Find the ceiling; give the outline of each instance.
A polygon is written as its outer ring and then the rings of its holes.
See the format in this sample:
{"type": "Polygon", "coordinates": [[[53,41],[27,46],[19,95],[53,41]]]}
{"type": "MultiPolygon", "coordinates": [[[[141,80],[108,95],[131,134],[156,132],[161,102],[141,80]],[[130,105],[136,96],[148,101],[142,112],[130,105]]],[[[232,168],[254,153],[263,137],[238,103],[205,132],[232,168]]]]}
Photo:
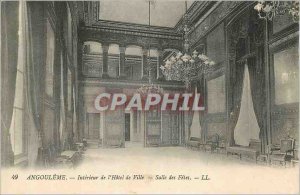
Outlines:
{"type": "MultiPolygon", "coordinates": [[[[109,1],[103,0],[100,1],[99,18],[101,20],[105,20],[122,22],[140,24],[149,25],[149,0],[111,0],[109,1]]],[[[174,27],[182,17],[185,12],[185,1],[179,0],[175,1],[165,0],[158,0],[150,2],[150,14],[151,12],[150,24],[151,26],[174,27]]],[[[187,7],[189,8],[194,1],[187,1],[187,7]]]]}

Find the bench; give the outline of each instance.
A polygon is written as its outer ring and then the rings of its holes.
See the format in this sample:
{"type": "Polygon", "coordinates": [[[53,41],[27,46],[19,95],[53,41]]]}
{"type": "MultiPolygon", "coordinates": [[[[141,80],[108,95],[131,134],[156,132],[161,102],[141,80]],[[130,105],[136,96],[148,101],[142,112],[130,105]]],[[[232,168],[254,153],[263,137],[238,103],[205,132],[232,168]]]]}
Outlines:
{"type": "Polygon", "coordinates": [[[248,147],[244,146],[231,146],[226,148],[226,153],[228,157],[228,154],[234,154],[238,155],[241,160],[243,155],[251,158],[255,160],[256,163],[257,161],[257,157],[259,156],[261,149],[261,142],[262,141],[258,140],[251,139],[248,147]]]}
{"type": "Polygon", "coordinates": [[[190,138],[187,142],[187,147],[194,148],[195,148],[199,149],[201,144],[201,138],[194,137],[190,137],[190,138]]]}
{"type": "Polygon", "coordinates": [[[55,160],[58,166],[66,167],[71,168],[72,168],[77,165],[80,159],[81,159],[81,155],[79,151],[65,150],[67,151],[63,151],[55,160]]]}

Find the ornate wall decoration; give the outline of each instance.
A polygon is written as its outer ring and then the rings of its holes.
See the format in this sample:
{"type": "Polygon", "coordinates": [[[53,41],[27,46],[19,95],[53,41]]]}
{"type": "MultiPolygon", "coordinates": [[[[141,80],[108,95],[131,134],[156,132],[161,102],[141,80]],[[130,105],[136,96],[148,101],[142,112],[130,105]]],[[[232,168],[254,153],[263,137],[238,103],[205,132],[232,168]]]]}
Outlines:
{"type": "Polygon", "coordinates": [[[98,28],[88,27],[82,27],[80,30],[80,35],[83,42],[86,41],[94,41],[102,43],[104,42],[107,43],[112,43],[126,46],[127,45],[135,45],[140,46],[144,48],[149,47],[149,46],[153,48],[161,48],[163,49],[168,48],[177,49],[181,49],[182,45],[182,40],[180,39],[172,39],[174,38],[168,36],[166,37],[161,36],[163,37],[158,36],[156,37],[150,36],[146,36],[142,34],[137,34],[129,32],[126,32],[122,33],[121,31],[111,30],[103,30],[98,28]]]}
{"type": "Polygon", "coordinates": [[[217,8],[211,12],[211,14],[206,17],[195,29],[190,35],[190,39],[192,43],[195,43],[203,37],[209,32],[210,32],[212,28],[213,28],[227,16],[239,5],[243,3],[244,2],[236,1],[227,1],[219,4],[217,8]]]}

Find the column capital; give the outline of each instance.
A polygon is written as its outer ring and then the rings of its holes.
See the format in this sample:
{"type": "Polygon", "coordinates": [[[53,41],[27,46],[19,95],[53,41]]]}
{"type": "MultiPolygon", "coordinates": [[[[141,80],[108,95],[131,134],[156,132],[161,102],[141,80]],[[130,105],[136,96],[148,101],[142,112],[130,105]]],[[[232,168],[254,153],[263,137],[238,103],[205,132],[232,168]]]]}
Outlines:
{"type": "Polygon", "coordinates": [[[108,52],[109,47],[109,43],[101,43],[102,47],[103,53],[106,52],[108,52]]]}
{"type": "Polygon", "coordinates": [[[119,45],[119,51],[120,53],[124,53],[124,55],[127,47],[122,45],[119,45]]]}
{"type": "Polygon", "coordinates": [[[158,55],[158,56],[162,56],[164,52],[165,51],[161,48],[159,48],[157,49],[158,55]]]}
{"type": "Polygon", "coordinates": [[[147,56],[148,55],[149,49],[147,48],[142,48],[142,55],[147,56]]]}

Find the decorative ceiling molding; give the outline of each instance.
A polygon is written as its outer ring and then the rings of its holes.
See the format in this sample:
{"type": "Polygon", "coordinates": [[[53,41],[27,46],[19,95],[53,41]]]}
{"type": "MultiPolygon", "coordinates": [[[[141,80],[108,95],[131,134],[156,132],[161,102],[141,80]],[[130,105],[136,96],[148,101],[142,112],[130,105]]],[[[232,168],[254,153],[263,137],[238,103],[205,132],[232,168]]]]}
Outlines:
{"type": "Polygon", "coordinates": [[[290,34],[286,35],[280,39],[278,39],[273,42],[269,43],[269,48],[272,49],[276,47],[281,44],[293,39],[298,38],[299,38],[299,31],[295,31],[297,32],[294,32],[290,34]]]}
{"type": "Polygon", "coordinates": [[[224,1],[220,2],[217,2],[210,10],[206,12],[204,16],[196,23],[194,28],[189,35],[190,37],[191,42],[195,44],[215,27],[226,18],[229,14],[233,12],[233,10],[243,3],[245,3],[241,1],[224,1]]]}
{"type": "Polygon", "coordinates": [[[84,2],[84,23],[86,27],[90,27],[97,28],[104,32],[114,32],[122,34],[133,34],[139,36],[153,37],[160,38],[164,38],[180,40],[182,39],[182,34],[175,31],[174,28],[164,27],[153,26],[149,27],[148,25],[121,22],[102,20],[99,19],[99,6],[100,6],[99,2],[93,1],[87,1],[89,2],[84,2]]]}
{"type": "MultiPolygon", "coordinates": [[[[187,11],[188,16],[189,14],[190,25],[193,26],[198,20],[204,16],[205,13],[212,9],[210,8],[217,3],[219,3],[220,2],[212,1],[195,1],[190,7],[187,11]]],[[[183,19],[182,17],[175,26],[174,29],[176,32],[180,32],[182,31],[183,19]]]]}
{"type": "Polygon", "coordinates": [[[154,37],[168,38],[171,39],[182,40],[182,34],[174,32],[172,28],[165,27],[161,27],[151,26],[149,29],[149,26],[137,24],[127,23],[121,22],[107,21],[103,20],[99,20],[92,26],[98,28],[102,30],[103,31],[110,32],[114,31],[115,32],[126,34],[134,34],[139,36],[154,37]]]}
{"type": "Polygon", "coordinates": [[[104,43],[115,44],[126,46],[133,45],[139,46],[143,48],[150,48],[148,47],[159,49],[182,49],[182,39],[175,38],[172,36],[163,35],[159,34],[154,34],[135,32],[126,31],[110,29],[104,29],[97,27],[80,27],[80,38],[82,42],[89,41],[95,41],[100,43],[104,43]]]}
{"type": "MultiPolygon", "coordinates": [[[[85,78],[84,80],[80,81],[80,83],[85,85],[86,86],[93,86],[110,87],[114,86],[121,87],[127,87],[138,88],[148,83],[148,81],[139,80],[139,82],[128,80],[123,80],[111,78],[112,79],[107,80],[95,78],[96,79],[90,78],[85,78]]],[[[175,89],[180,91],[181,90],[185,90],[185,87],[183,83],[182,82],[170,81],[166,81],[162,82],[155,82],[152,84],[159,84],[162,88],[167,89],[175,89]]]]}

